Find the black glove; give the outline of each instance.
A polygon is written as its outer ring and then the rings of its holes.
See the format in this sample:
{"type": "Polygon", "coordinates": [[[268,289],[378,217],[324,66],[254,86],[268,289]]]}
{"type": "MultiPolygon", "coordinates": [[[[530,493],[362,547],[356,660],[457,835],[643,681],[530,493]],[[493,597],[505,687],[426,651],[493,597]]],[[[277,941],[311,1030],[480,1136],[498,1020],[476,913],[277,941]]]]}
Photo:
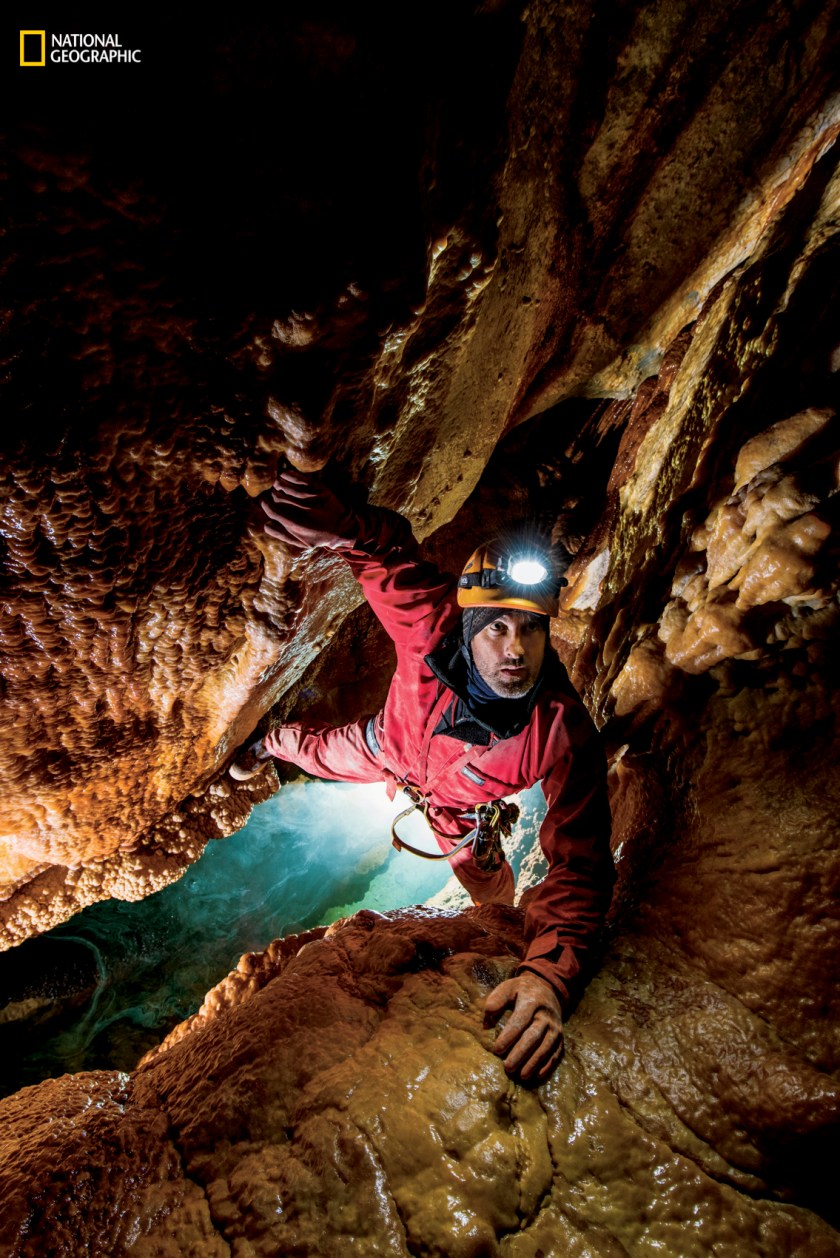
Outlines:
{"type": "Polygon", "coordinates": [[[260,497],[260,506],[265,516],[264,529],[267,535],[282,541],[291,548],[302,549],[317,547],[336,549],[352,546],[356,540],[360,526],[359,519],[316,474],[307,474],[291,469],[280,473],[272,488],[260,497]]]}

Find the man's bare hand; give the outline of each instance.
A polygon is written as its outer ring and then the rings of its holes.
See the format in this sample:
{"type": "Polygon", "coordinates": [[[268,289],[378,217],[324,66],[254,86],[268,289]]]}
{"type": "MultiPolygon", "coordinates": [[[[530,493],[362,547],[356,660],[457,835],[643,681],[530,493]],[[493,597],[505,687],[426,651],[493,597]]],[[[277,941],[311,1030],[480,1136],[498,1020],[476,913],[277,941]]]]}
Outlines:
{"type": "Polygon", "coordinates": [[[295,550],[317,546],[336,549],[353,541],[358,528],[358,523],[353,513],[317,475],[287,469],[279,473],[271,490],[261,495],[260,506],[265,518],[263,527],[266,534],[283,542],[295,550]]]}
{"type": "Polygon", "coordinates": [[[505,1026],[497,1035],[493,1051],[504,1059],[505,1071],[524,1082],[544,1081],[558,1063],[563,1051],[563,1023],[562,1012],[556,992],[550,984],[533,973],[525,972],[519,976],[501,983],[486,998],[484,1020],[486,1026],[495,1024],[506,1008],[514,1007],[505,1026]]]}

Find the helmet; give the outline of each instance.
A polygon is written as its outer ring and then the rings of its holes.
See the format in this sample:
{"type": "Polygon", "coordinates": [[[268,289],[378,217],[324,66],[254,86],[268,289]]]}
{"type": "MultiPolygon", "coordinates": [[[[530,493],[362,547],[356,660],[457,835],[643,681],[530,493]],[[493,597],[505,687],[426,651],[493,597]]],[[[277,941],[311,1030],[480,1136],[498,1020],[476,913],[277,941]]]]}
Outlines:
{"type": "Polygon", "coordinates": [[[557,564],[553,557],[538,547],[519,547],[509,554],[500,543],[492,542],[477,548],[470,557],[458,581],[457,598],[458,605],[463,608],[482,607],[495,607],[534,612],[541,615],[554,616],[558,614],[560,589],[567,584],[566,578],[557,574],[557,564]]]}

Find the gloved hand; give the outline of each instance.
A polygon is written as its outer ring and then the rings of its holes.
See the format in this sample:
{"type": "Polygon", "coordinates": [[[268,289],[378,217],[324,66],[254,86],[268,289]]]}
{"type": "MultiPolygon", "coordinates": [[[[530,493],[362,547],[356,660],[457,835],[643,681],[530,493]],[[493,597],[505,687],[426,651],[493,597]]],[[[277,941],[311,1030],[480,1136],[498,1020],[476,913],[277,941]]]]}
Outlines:
{"type": "Polygon", "coordinates": [[[351,546],[355,542],[359,529],[359,519],[316,474],[302,473],[292,468],[279,473],[272,489],[261,496],[260,505],[265,516],[264,529],[267,535],[280,540],[293,548],[323,547],[333,549],[351,546]]]}

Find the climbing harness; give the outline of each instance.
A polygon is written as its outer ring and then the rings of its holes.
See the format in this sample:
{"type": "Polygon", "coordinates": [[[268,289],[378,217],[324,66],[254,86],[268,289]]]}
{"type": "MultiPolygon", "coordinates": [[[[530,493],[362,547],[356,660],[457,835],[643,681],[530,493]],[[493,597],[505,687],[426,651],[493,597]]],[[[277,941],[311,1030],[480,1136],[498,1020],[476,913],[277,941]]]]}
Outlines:
{"type": "MultiPolygon", "coordinates": [[[[429,814],[429,798],[423,791],[384,767],[386,779],[392,783],[394,789],[402,789],[411,801],[410,805],[396,816],[391,825],[392,844],[397,851],[405,850],[416,856],[429,860],[449,860],[464,848],[471,846],[473,859],[482,871],[493,872],[500,868],[505,859],[502,837],[510,837],[512,828],[521,814],[518,806],[500,799],[474,805],[472,809],[458,814],[460,818],[474,822],[474,828],[448,851],[435,853],[418,848],[399,836],[397,829],[399,823],[416,811],[420,810],[433,834],[446,843],[452,842],[452,836],[443,834],[436,829],[429,814]]],[[[417,763],[411,771],[426,780],[427,789],[447,771],[465,770],[466,758],[474,753],[472,744],[465,744],[437,768],[433,776],[427,779],[427,769],[431,739],[444,708],[451,696],[443,686],[439,685],[435,703],[427,723],[417,763]]],[[[366,722],[363,733],[368,750],[377,758],[382,754],[376,731],[376,718],[372,717],[366,722]]]]}
{"type": "Polygon", "coordinates": [[[463,819],[475,821],[475,827],[448,852],[432,853],[413,846],[397,834],[398,823],[417,810],[421,811],[433,834],[447,841],[452,838],[436,830],[429,815],[429,801],[416,787],[406,784],[402,788],[412,801],[410,806],[397,815],[391,826],[392,844],[397,851],[406,850],[414,855],[429,860],[447,860],[467,846],[471,846],[473,859],[479,868],[487,872],[495,872],[505,860],[502,837],[510,837],[512,827],[520,817],[518,805],[500,800],[477,804],[472,810],[459,814],[463,819]]]}

